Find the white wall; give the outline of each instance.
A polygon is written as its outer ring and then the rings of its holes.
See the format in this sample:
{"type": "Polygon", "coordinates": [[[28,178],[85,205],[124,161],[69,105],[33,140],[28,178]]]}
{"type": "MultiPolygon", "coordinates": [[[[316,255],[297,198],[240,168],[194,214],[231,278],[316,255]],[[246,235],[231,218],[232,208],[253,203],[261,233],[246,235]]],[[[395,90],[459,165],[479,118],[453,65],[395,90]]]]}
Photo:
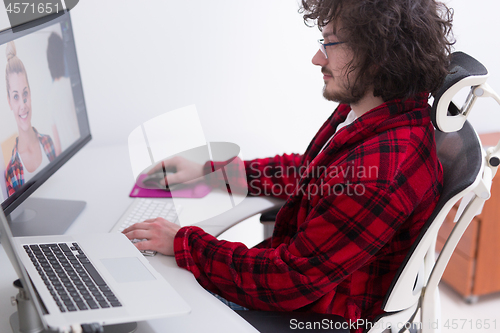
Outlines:
{"type": "MultiPolygon", "coordinates": [[[[302,153],[319,127],[334,109],[335,105],[322,99],[322,76],[319,69],[311,64],[311,59],[317,49],[318,30],[304,25],[295,0],[199,0],[183,1],[161,0],[84,0],[71,11],[86,99],[95,145],[125,144],[129,133],[139,124],[164,112],[196,103],[208,141],[229,140],[240,145],[245,158],[295,151],[302,153]]],[[[500,9],[499,0],[448,0],[448,4],[455,9],[456,49],[467,52],[482,62],[491,72],[490,85],[500,93],[500,64],[498,60],[500,24],[497,14],[500,9]]],[[[479,102],[470,119],[479,132],[500,131],[500,107],[489,101],[479,102]]]]}

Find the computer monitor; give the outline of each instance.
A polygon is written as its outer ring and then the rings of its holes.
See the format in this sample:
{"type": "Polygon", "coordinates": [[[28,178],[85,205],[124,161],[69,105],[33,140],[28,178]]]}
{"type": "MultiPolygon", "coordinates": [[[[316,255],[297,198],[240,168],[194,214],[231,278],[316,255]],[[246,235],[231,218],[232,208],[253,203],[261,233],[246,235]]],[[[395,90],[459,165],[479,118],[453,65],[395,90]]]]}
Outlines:
{"type": "Polygon", "coordinates": [[[4,213],[9,214],[13,234],[17,236],[25,235],[62,234],[85,206],[84,202],[61,201],[49,199],[31,198],[28,197],[89,141],[91,137],[69,12],[49,20],[33,21],[22,26],[0,32],[0,75],[6,77],[0,79],[0,200],[4,213]]]}

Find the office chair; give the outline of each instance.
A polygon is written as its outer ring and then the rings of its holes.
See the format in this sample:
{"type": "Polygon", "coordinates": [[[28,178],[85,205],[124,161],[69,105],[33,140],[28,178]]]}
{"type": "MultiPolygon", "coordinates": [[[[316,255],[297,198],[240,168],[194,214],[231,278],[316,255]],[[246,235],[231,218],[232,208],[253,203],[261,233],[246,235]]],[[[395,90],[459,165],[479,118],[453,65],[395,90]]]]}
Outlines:
{"type": "MultiPolygon", "coordinates": [[[[450,72],[441,88],[434,97],[432,108],[432,120],[436,129],[435,134],[438,156],[443,167],[444,185],[442,194],[432,215],[426,223],[394,278],[383,304],[384,313],[376,318],[364,332],[377,333],[388,330],[392,333],[417,330],[423,333],[439,332],[440,305],[437,285],[457,244],[473,218],[479,211],[484,203],[490,196],[491,183],[500,162],[500,143],[486,152],[482,148],[478,135],[466,119],[478,97],[493,97],[500,105],[500,98],[486,83],[488,73],[485,67],[475,59],[462,52],[452,53],[450,72]],[[435,250],[438,231],[451,208],[468,193],[473,195],[471,201],[462,200],[465,207],[436,261],[435,250]],[[451,100],[463,87],[470,88],[470,92],[463,106],[459,109],[451,100]],[[416,317],[420,312],[420,322],[416,317]]],[[[289,327],[289,321],[295,313],[266,312],[262,311],[236,311],[261,332],[291,331],[289,327]]],[[[265,238],[270,237],[272,229],[271,221],[275,220],[278,210],[264,212],[261,216],[261,220],[265,225],[265,238]]],[[[319,318],[317,314],[301,314],[301,320],[315,321],[319,318]]],[[[317,332],[312,329],[307,332],[317,332]]]]}

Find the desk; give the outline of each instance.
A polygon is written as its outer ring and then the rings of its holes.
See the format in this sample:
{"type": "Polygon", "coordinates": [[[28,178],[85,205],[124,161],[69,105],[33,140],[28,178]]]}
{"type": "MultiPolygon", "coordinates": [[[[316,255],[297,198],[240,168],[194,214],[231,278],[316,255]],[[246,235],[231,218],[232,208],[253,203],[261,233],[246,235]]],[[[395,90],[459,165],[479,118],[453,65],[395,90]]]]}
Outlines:
{"type": "MultiPolygon", "coordinates": [[[[133,181],[127,146],[108,146],[106,147],[85,147],[35,192],[33,196],[46,198],[80,200],[88,202],[86,208],[68,230],[67,234],[95,233],[108,232],[133,200],[128,197],[133,181]]],[[[186,316],[146,321],[138,323],[137,333],[182,332],[257,332],[254,328],[230,309],[203,289],[197,282],[191,273],[177,266],[174,258],[160,255],[148,259],[152,265],[178,292],[190,306],[192,310],[190,314],[186,316]]],[[[182,226],[193,224],[203,227],[206,231],[216,235],[240,221],[261,211],[282,204],[280,200],[260,197],[246,198],[235,208],[220,215],[204,220],[204,211],[214,211],[219,201],[227,200],[227,195],[219,191],[214,191],[202,199],[174,199],[184,207],[179,218],[182,226]]],[[[17,277],[2,247],[0,247],[0,332],[10,332],[9,316],[17,310],[10,303],[10,297],[17,293],[12,284],[17,277]]]]}

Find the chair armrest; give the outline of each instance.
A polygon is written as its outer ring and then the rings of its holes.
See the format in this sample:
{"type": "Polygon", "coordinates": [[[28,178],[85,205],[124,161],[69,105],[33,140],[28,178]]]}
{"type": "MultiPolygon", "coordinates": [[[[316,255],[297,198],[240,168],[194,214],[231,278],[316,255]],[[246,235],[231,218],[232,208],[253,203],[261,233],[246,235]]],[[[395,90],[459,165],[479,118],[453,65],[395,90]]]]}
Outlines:
{"type": "Polygon", "coordinates": [[[192,225],[200,227],[213,236],[217,237],[225,231],[239,223],[257,214],[271,210],[276,207],[280,207],[284,204],[284,200],[271,197],[247,197],[237,205],[230,209],[222,213],[209,218],[203,221],[194,224],[192,225]]]}
{"type": "Polygon", "coordinates": [[[260,218],[260,221],[263,225],[264,229],[263,233],[264,237],[264,239],[267,239],[271,237],[273,233],[276,217],[279,211],[282,207],[282,205],[278,206],[280,207],[275,207],[269,210],[263,212],[260,218]]]}
{"type": "Polygon", "coordinates": [[[260,218],[260,222],[263,223],[270,222],[274,222],[279,211],[282,207],[281,205],[280,207],[276,207],[266,211],[262,213],[261,217],[260,218]]]}

